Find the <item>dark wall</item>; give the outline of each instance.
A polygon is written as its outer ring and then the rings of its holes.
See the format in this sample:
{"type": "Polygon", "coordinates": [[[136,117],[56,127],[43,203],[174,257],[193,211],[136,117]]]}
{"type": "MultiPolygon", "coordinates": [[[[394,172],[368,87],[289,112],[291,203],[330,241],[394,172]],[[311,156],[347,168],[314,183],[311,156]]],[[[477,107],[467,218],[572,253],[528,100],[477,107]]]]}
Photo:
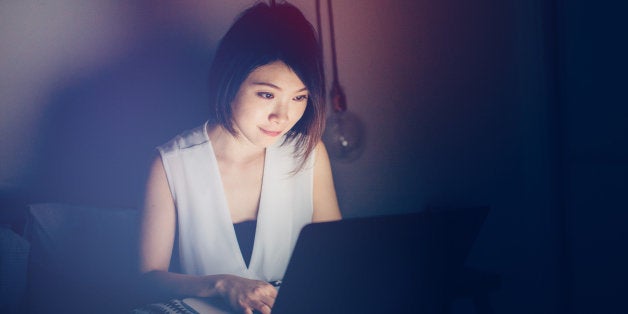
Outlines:
{"type": "Polygon", "coordinates": [[[171,34],[164,33],[145,38],[143,43],[121,60],[72,84],[64,86],[55,92],[46,106],[40,139],[41,143],[35,163],[32,184],[34,201],[56,202],[132,208],[137,208],[141,205],[145,180],[150,162],[156,155],[155,147],[165,142],[184,130],[201,124],[205,121],[209,111],[206,101],[206,76],[213,51],[197,39],[187,37],[183,31],[171,34]]]}
{"type": "Polygon", "coordinates": [[[560,205],[566,222],[564,227],[566,248],[564,269],[566,298],[571,313],[617,313],[625,310],[626,306],[622,299],[628,292],[628,271],[625,266],[628,262],[628,252],[625,241],[628,235],[628,202],[626,195],[628,187],[628,109],[625,90],[628,52],[624,37],[628,26],[625,16],[627,6],[624,2],[606,1],[598,2],[581,0],[577,1],[559,1],[558,30],[558,118],[556,122],[559,127],[558,142],[561,146],[558,167],[562,189],[560,205]]]}

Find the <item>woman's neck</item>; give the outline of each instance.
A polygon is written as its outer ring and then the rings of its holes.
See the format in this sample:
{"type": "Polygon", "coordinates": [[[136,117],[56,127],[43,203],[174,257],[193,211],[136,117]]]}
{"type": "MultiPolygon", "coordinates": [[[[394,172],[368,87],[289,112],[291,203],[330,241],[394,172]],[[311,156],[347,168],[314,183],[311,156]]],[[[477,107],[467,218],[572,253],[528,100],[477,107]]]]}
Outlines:
{"type": "Polygon", "coordinates": [[[206,131],[211,141],[216,156],[220,161],[232,164],[246,164],[257,160],[265,155],[265,148],[258,147],[248,142],[244,138],[235,136],[219,125],[207,125],[206,131]]]}

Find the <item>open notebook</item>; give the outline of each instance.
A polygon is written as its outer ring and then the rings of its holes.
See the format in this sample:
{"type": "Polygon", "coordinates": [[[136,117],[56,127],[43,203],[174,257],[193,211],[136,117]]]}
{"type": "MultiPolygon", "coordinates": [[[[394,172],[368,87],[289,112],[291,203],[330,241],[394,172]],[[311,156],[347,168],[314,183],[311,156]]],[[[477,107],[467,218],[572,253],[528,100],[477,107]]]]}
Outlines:
{"type": "MultiPolygon", "coordinates": [[[[450,285],[459,272],[488,212],[488,208],[479,208],[450,211],[429,211],[407,214],[347,219],[340,221],[307,225],[301,232],[288,267],[272,314],[305,313],[441,313],[448,296],[450,285]]],[[[224,303],[214,300],[184,299],[185,303],[200,313],[230,313],[224,303]]]]}

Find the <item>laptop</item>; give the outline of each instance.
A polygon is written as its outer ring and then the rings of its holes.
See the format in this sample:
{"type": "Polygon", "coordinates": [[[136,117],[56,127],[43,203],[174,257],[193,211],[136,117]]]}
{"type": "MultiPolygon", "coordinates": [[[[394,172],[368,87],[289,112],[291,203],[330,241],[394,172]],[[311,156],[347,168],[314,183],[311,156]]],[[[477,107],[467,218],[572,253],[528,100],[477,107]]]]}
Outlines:
{"type": "MultiPolygon", "coordinates": [[[[442,313],[448,300],[453,283],[456,279],[489,211],[488,207],[481,207],[456,210],[442,210],[432,209],[416,213],[344,219],[340,221],[309,224],[303,228],[297,241],[272,311],[273,314],[345,313],[442,313]]],[[[194,300],[184,300],[202,313],[194,300]]]]}
{"type": "Polygon", "coordinates": [[[444,310],[452,284],[459,273],[488,212],[487,207],[459,210],[428,210],[423,212],[397,215],[349,219],[333,222],[306,225],[301,231],[273,309],[273,314],[308,313],[440,313],[444,310]]]}

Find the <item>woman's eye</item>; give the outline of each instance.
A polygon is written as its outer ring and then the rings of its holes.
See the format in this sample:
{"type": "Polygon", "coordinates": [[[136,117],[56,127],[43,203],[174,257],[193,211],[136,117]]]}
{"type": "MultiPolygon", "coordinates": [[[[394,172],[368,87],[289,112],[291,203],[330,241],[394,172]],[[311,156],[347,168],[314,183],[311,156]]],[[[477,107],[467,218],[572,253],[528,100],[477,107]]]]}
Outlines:
{"type": "Polygon", "coordinates": [[[272,93],[266,92],[258,92],[257,94],[258,96],[266,99],[270,99],[274,98],[274,95],[272,93]]]}
{"type": "Polygon", "coordinates": [[[306,95],[302,95],[295,97],[294,100],[297,101],[303,101],[308,99],[308,96],[306,95]]]}

